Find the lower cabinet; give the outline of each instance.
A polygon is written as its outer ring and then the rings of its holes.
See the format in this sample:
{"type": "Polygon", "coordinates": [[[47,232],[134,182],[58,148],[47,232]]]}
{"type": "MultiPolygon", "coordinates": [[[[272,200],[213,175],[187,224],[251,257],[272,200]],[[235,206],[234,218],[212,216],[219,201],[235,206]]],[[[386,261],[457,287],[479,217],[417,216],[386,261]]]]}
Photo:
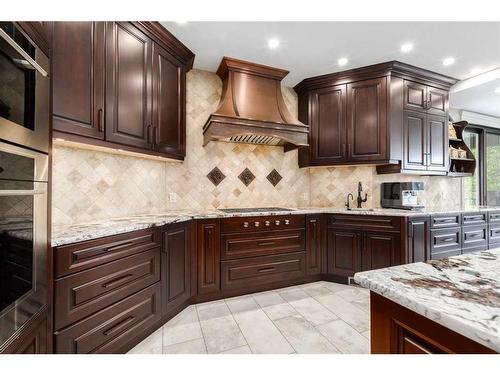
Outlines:
{"type": "Polygon", "coordinates": [[[182,222],[173,224],[167,226],[163,232],[163,242],[161,258],[162,302],[162,310],[163,314],[170,312],[184,304],[188,301],[191,295],[191,287],[190,283],[191,277],[191,264],[190,260],[191,252],[191,243],[190,238],[191,222],[182,222]]]}
{"type": "Polygon", "coordinates": [[[402,263],[401,254],[400,234],[386,232],[364,231],[363,236],[362,267],[363,270],[370,270],[394,266],[402,263]]]}
{"type": "Polygon", "coordinates": [[[323,225],[322,221],[323,215],[308,215],[306,218],[306,271],[308,275],[322,274],[322,265],[324,256],[323,251],[324,246],[323,235],[323,225]]]}
{"type": "Polygon", "coordinates": [[[220,288],[220,258],[221,254],[220,245],[220,221],[217,219],[208,219],[206,220],[199,220],[197,223],[197,234],[198,280],[198,289],[197,294],[200,295],[219,292],[220,288]]]}
{"type": "Polygon", "coordinates": [[[361,244],[361,231],[357,230],[347,229],[328,228],[327,237],[327,271],[329,275],[344,277],[350,277],[354,275],[354,273],[361,271],[362,267],[361,253],[362,249],[361,244]]]}
{"type": "Polygon", "coordinates": [[[421,217],[412,217],[408,218],[407,238],[406,251],[407,263],[423,262],[429,259],[430,253],[430,240],[429,236],[430,224],[430,218],[426,215],[421,217]]]}

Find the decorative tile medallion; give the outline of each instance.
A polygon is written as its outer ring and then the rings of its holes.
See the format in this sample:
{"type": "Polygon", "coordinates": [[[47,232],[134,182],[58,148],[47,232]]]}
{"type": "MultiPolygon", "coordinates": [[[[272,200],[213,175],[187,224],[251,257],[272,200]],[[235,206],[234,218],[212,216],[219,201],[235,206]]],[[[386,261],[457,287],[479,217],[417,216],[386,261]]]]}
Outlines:
{"type": "Polygon", "coordinates": [[[246,187],[247,186],[255,179],[255,175],[247,168],[245,168],[238,177],[243,183],[246,187]]]}
{"type": "Polygon", "coordinates": [[[207,178],[216,186],[217,186],[224,180],[226,176],[222,173],[218,167],[214,167],[207,175],[207,178]]]}
{"type": "Polygon", "coordinates": [[[274,186],[275,186],[281,181],[282,177],[276,170],[277,169],[273,169],[266,177],[270,183],[274,186]]]}

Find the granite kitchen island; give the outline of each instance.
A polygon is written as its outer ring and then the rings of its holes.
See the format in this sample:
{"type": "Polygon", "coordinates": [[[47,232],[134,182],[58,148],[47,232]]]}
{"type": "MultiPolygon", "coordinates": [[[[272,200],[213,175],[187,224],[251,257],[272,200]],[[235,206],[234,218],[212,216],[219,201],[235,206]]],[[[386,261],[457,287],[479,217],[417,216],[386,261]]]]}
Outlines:
{"type": "Polygon", "coordinates": [[[355,274],[355,280],[362,286],[371,290],[371,353],[500,353],[500,249],[494,249],[437,260],[426,263],[416,263],[359,273],[355,274]]]}

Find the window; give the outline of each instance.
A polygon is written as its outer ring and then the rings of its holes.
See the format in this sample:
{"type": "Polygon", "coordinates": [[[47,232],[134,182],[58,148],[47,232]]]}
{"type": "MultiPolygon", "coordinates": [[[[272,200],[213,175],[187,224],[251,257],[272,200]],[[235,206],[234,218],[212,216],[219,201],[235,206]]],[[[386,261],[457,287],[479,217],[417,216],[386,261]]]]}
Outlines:
{"type": "Polygon", "coordinates": [[[481,189],[480,176],[479,159],[480,161],[479,152],[479,148],[480,132],[475,129],[465,129],[462,135],[465,142],[475,157],[478,162],[476,166],[476,173],[472,176],[463,178],[463,201],[464,205],[481,205],[481,189]]]}
{"type": "Polygon", "coordinates": [[[500,134],[487,132],[485,140],[485,153],[486,175],[486,204],[492,206],[500,206],[500,134]]]}

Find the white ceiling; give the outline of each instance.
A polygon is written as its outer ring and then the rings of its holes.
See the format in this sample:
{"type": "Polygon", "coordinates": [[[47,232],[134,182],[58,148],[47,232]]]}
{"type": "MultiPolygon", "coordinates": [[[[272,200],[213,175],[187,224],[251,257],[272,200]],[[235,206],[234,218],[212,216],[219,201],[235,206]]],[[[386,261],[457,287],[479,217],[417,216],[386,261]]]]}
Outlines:
{"type": "MultiPolygon", "coordinates": [[[[189,22],[185,23],[163,22],[161,23],[196,54],[194,68],[216,71],[223,55],[290,70],[289,74],[283,81],[284,85],[293,86],[305,78],[391,60],[398,60],[460,79],[464,79],[477,75],[471,71],[477,67],[485,71],[500,67],[500,22],[189,22]],[[273,51],[267,47],[267,41],[271,38],[278,38],[281,45],[273,51]],[[405,54],[399,50],[404,42],[412,42],[415,49],[405,54]],[[456,61],[452,66],[443,66],[442,60],[451,55],[456,61]],[[345,56],[350,60],[346,66],[339,67],[336,60],[345,56]]],[[[493,92],[491,86],[499,87],[500,81],[496,86],[493,82],[482,90],[482,86],[465,90],[451,97],[461,104],[460,108],[487,114],[495,113],[500,116],[498,99],[500,95],[493,92]]]]}

